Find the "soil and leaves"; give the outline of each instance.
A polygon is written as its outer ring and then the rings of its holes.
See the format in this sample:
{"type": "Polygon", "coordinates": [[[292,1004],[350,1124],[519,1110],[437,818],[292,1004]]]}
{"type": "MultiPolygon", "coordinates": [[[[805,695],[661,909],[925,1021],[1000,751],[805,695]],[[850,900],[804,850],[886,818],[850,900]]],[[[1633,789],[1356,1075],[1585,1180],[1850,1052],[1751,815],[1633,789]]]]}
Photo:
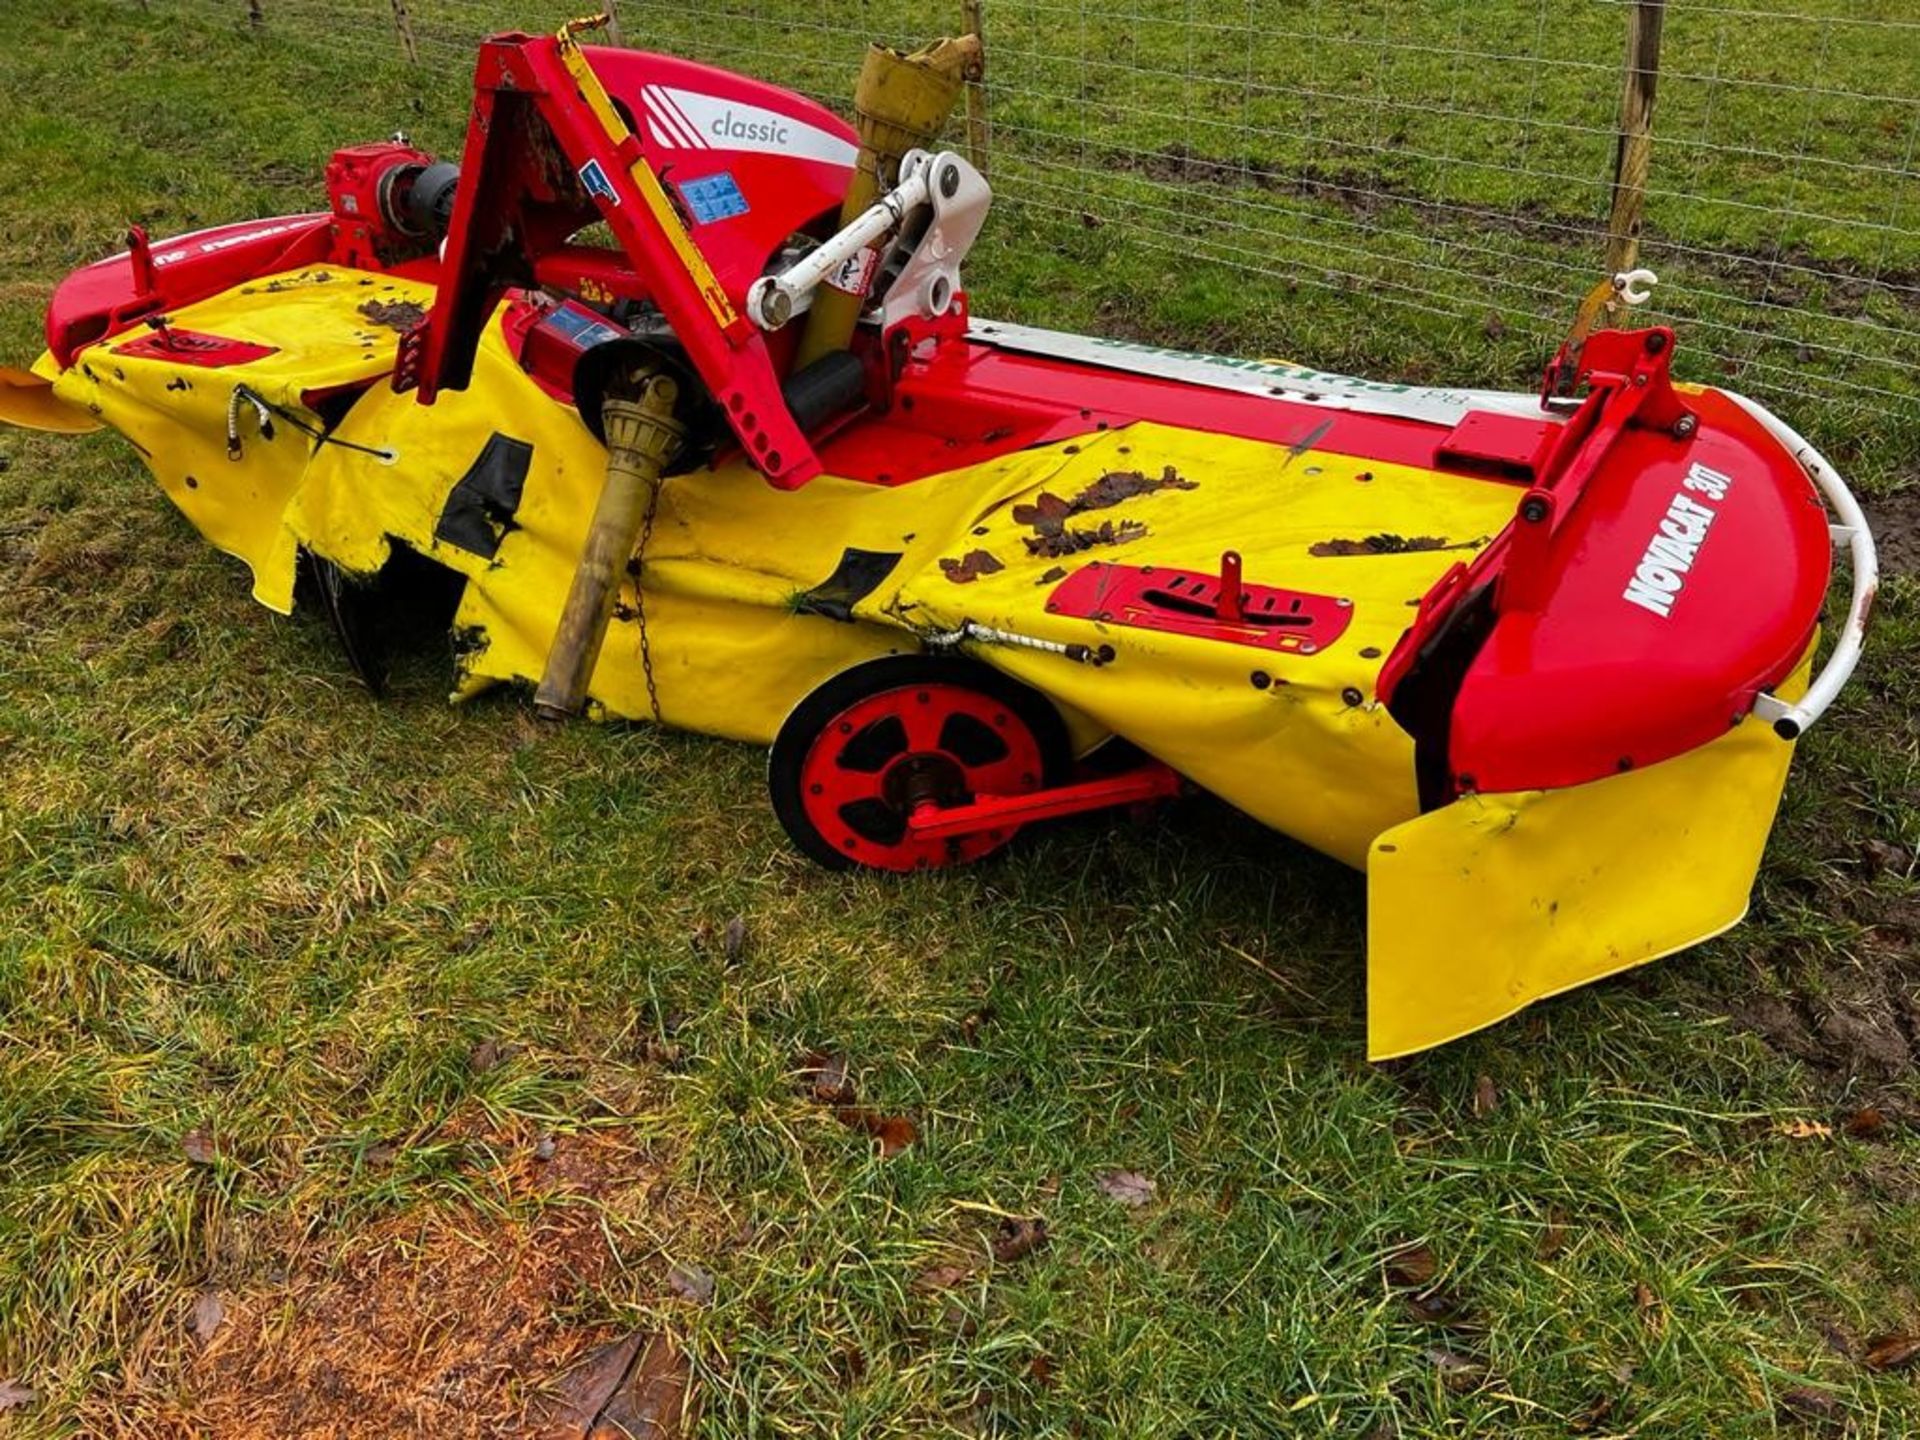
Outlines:
{"type": "MultiPolygon", "coordinates": [[[[1919,1417],[1920,919],[1915,456],[1863,436],[1843,458],[1868,489],[1893,565],[1862,680],[1805,745],[1749,922],[1713,946],[1555,1002],[1435,1054],[1380,1068],[1362,1062],[1361,880],[1202,799],[1133,825],[1103,817],[1027,836],[1000,861],[903,883],[816,872],[786,846],[763,801],[760,754],[695,736],[537,724],[512,694],[448,708],[444,653],[404,659],[382,703],[356,688],[319,622],[276,619],[164,503],[124,443],[0,436],[0,1432],[12,1435],[1581,1435],[1910,1433],[1919,1417]]],[[[96,0],[18,0],[0,76],[0,350],[29,358],[47,285],[140,220],[157,233],[315,204],[329,148],[401,124],[445,150],[456,134],[445,76],[362,65],[355,51],[96,0]]],[[[1080,226],[1004,235],[975,265],[997,313],[1226,349],[1278,348],[1346,369],[1416,349],[1437,378],[1519,380],[1520,347],[1458,332],[1375,334],[1112,253],[1089,257],[1080,226]]]]}

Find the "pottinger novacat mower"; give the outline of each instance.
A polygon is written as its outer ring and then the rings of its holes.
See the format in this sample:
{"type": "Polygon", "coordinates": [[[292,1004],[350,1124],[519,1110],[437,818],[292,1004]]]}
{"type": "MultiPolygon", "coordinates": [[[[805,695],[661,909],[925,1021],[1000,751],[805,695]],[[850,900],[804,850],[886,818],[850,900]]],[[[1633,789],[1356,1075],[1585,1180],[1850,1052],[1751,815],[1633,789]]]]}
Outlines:
{"type": "Polygon", "coordinates": [[[301,575],[377,688],[379,617],[398,556],[457,576],[457,698],[504,680],[532,686],[541,712],[643,719],[771,745],[772,805],[798,847],[823,864],[908,871],[980,858],[1041,818],[1149,801],[1195,784],[1369,876],[1369,1051],[1385,1058],[1445,1042],[1543,997],[1704,940],[1742,917],[1797,738],[1854,669],[1876,579],[1872,539],[1845,484],[1805,441],[1752,400],[1670,380],[1671,330],[1596,328],[1599,311],[1639,298],[1634,274],[1589,296],[1539,395],[1417,388],[1047,332],[970,316],[959,268],[987,215],[989,187],[960,156],[930,151],[971,55],[967,41],[867,57],[855,129],[791,92],[664,55],[578,46],[579,23],[550,38],[507,33],[482,45],[463,160],[447,165],[399,140],[338,151],[326,173],[330,209],[131,245],[57,287],[36,372],[0,375],[0,414],[39,429],[119,429],[206,538],[250,566],[257,599],[288,612],[301,575]],[[1838,543],[1851,551],[1852,606],[1817,674],[1814,643],[1838,543]]]}

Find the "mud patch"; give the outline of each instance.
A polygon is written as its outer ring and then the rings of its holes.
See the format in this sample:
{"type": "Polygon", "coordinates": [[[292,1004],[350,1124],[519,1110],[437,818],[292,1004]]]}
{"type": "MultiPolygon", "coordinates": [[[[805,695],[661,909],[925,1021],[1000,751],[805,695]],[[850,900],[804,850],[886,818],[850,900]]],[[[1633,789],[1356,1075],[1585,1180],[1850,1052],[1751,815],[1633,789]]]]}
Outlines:
{"type": "Polygon", "coordinates": [[[943,573],[948,580],[956,584],[969,584],[982,576],[999,572],[1005,568],[1004,564],[989,552],[982,549],[975,549],[959,559],[943,557],[939,563],[943,573]]]}
{"type": "Polygon", "coordinates": [[[1443,537],[1425,536],[1405,537],[1388,533],[1382,533],[1360,538],[1337,537],[1314,543],[1309,548],[1309,554],[1319,557],[1372,556],[1439,551],[1476,549],[1486,542],[1480,539],[1452,543],[1443,537]]]}
{"type": "Polygon", "coordinates": [[[426,312],[420,304],[407,301],[384,302],[377,299],[370,299],[357,308],[357,313],[372,323],[405,334],[424,320],[426,312]]]}
{"type": "Polygon", "coordinates": [[[1885,499],[1868,501],[1864,504],[1883,571],[1920,575],[1920,487],[1901,491],[1885,499]]]}

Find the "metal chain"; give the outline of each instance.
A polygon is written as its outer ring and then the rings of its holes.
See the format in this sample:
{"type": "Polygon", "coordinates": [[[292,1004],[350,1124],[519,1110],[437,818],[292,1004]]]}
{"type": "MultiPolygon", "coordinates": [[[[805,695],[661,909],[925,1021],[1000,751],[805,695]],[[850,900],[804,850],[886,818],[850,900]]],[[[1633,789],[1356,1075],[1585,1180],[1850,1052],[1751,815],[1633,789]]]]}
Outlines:
{"type": "Polygon", "coordinates": [[[664,724],[651,655],[646,613],[644,580],[645,558],[654,527],[664,479],[656,478],[649,486],[649,493],[640,536],[634,553],[635,613],[639,628],[641,660],[651,714],[655,723],[664,724]]]}

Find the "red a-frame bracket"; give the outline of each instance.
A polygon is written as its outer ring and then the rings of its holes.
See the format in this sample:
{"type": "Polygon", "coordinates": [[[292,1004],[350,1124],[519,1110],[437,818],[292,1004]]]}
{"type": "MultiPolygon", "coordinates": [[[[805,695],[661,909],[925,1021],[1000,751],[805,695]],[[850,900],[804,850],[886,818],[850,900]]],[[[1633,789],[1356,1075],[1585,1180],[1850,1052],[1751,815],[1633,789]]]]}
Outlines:
{"type": "Polygon", "coordinates": [[[430,315],[405,337],[394,379],[395,390],[416,388],[421,404],[431,404],[440,390],[465,388],[481,334],[506,288],[533,283],[535,260],[556,250],[595,218],[605,221],[724,413],[747,458],[778,488],[794,489],[821,472],[818,458],[787,405],[764,339],[726,295],[688,234],[629,128],[573,39],[571,25],[557,36],[499,35],[482,44],[476,71],[474,100],[436,300],[430,315]]]}

